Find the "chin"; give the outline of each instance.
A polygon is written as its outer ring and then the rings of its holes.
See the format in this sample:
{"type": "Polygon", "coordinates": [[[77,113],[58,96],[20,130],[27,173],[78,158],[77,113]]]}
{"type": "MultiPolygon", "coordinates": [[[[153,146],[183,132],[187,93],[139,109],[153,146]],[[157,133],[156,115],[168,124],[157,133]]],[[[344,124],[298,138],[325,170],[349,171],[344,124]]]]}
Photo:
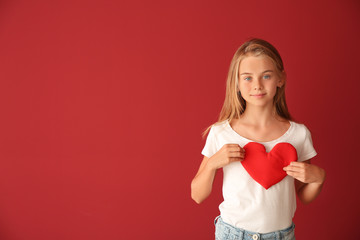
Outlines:
{"type": "Polygon", "coordinates": [[[262,107],[271,106],[271,108],[273,104],[272,100],[271,102],[267,101],[247,101],[246,103],[247,107],[249,105],[260,107],[262,107]]]}

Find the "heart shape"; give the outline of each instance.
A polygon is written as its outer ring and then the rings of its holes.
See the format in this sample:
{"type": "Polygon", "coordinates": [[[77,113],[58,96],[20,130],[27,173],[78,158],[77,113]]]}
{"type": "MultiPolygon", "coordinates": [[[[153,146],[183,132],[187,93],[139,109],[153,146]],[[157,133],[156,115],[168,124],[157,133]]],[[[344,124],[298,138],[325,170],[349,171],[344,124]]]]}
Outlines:
{"type": "Polygon", "coordinates": [[[245,169],[253,179],[261,185],[267,190],[273,185],[281,181],[287,175],[283,168],[288,165],[292,162],[297,160],[297,153],[295,148],[290,143],[282,142],[275,145],[269,153],[266,152],[265,146],[259,143],[255,142],[250,142],[244,146],[245,152],[245,158],[241,163],[245,169]]]}

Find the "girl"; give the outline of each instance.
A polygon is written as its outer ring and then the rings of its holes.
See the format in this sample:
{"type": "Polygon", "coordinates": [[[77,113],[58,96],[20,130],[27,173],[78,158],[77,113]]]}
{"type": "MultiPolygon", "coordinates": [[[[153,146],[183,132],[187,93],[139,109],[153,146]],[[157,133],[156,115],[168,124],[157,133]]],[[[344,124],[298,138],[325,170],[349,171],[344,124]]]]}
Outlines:
{"type": "Polygon", "coordinates": [[[312,143],[311,133],[304,124],[296,123],[290,116],[285,99],[286,74],[284,69],[282,60],[277,50],[269,43],[261,39],[254,38],[246,42],[236,51],[231,62],[227,80],[225,100],[218,121],[207,128],[203,135],[209,131],[202,153],[204,157],[198,171],[191,184],[191,194],[194,201],[200,203],[209,196],[217,169],[223,168],[223,195],[224,201],[219,205],[220,215],[215,220],[215,238],[219,240],[228,239],[295,239],[294,230],[295,226],[292,221],[296,207],[295,191],[301,201],[306,204],[314,200],[320,192],[325,179],[325,171],[321,168],[310,163],[310,159],[317,155],[312,143]],[[293,147],[297,160],[279,168],[271,165],[271,169],[275,168],[276,174],[283,175],[282,179],[267,188],[263,187],[260,182],[251,172],[244,168],[247,153],[243,147],[250,142],[255,142],[261,144],[265,147],[266,152],[270,152],[277,143],[290,143],[293,147]]]}

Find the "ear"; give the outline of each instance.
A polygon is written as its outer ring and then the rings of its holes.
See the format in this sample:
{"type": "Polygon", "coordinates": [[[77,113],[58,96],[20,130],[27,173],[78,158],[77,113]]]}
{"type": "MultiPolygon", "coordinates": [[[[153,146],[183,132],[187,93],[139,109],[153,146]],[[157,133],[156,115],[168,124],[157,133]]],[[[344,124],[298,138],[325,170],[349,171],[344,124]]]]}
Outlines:
{"type": "Polygon", "coordinates": [[[285,83],[287,76],[285,71],[282,71],[280,78],[277,84],[277,87],[281,88],[285,83]]]}

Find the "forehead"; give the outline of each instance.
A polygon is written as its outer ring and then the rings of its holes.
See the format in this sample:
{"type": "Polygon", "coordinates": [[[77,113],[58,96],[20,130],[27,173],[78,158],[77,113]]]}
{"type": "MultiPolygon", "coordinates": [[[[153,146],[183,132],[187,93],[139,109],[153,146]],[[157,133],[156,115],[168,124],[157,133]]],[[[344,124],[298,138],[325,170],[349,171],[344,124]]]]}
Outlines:
{"type": "Polygon", "coordinates": [[[252,73],[265,71],[266,70],[275,70],[275,67],[272,61],[269,56],[263,55],[259,55],[261,56],[247,56],[243,59],[241,60],[239,68],[240,74],[244,72],[252,73]]]}

